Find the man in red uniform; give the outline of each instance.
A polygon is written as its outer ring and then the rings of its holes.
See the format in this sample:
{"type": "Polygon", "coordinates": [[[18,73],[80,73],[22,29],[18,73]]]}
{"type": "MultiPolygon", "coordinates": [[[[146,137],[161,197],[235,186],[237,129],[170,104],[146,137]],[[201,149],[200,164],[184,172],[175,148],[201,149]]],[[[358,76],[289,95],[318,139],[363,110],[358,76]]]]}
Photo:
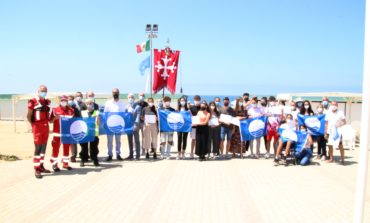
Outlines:
{"type": "MultiPolygon", "coordinates": [[[[62,117],[66,117],[71,118],[74,116],[74,112],[73,108],[68,105],[68,97],[64,95],[63,95],[61,96],[60,97],[60,104],[59,106],[52,109],[51,119],[50,122],[53,122],[53,133],[52,148],[53,146],[52,155],[50,161],[51,161],[54,172],[59,172],[60,170],[58,166],[58,159],[59,149],[61,144],[60,131],[60,122],[59,118],[62,117]]],[[[69,156],[70,144],[63,144],[63,155],[62,160],[64,170],[65,169],[70,170],[72,169],[69,165],[69,156]]]]}
{"type": "Polygon", "coordinates": [[[49,123],[48,125],[49,120],[50,104],[50,100],[45,98],[47,93],[47,88],[45,85],[41,85],[38,90],[38,96],[29,100],[28,104],[28,108],[27,119],[31,123],[35,147],[33,163],[34,163],[35,175],[36,178],[41,179],[42,177],[41,173],[50,173],[50,171],[44,168],[44,159],[49,133],[49,123]]]}

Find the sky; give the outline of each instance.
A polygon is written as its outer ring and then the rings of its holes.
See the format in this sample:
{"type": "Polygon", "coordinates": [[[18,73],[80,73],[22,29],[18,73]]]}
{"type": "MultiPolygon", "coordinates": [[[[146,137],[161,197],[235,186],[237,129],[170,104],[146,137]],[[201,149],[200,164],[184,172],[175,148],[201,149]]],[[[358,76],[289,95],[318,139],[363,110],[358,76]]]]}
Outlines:
{"type": "Polygon", "coordinates": [[[121,92],[141,92],[145,90],[147,76],[141,76],[138,67],[140,63],[149,53],[137,54],[135,45],[146,40],[145,27],[147,23],[159,24],[158,38],[153,40],[153,48],[163,48],[168,38],[172,49],[181,50],[177,89],[178,93],[181,85],[185,94],[222,95],[237,95],[247,92],[254,94],[272,94],[288,92],[318,92],[329,91],[362,92],[365,0],[240,0],[196,0],[178,1],[150,0],[132,1],[110,0],[98,1],[92,0],[34,1],[0,0],[0,93],[34,93],[40,84],[46,84],[51,92],[71,92],[80,91],[111,92],[112,88],[118,87],[121,92]]]}

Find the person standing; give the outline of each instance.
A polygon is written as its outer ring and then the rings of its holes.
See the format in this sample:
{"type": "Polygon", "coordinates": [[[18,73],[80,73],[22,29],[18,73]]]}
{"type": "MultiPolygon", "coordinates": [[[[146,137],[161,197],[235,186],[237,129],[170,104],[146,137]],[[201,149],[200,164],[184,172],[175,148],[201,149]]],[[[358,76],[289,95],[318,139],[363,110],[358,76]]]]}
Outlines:
{"type": "Polygon", "coordinates": [[[136,161],[140,159],[140,140],[139,136],[140,124],[141,106],[137,104],[135,104],[135,100],[134,96],[131,92],[129,95],[128,93],[128,104],[126,108],[126,111],[133,114],[134,120],[134,126],[133,133],[131,134],[127,134],[128,141],[129,147],[129,156],[125,159],[132,160],[134,157],[134,153],[133,149],[135,144],[136,161]]]}
{"type": "MultiPolygon", "coordinates": [[[[250,102],[250,107],[248,111],[248,118],[256,118],[260,117],[265,116],[264,109],[262,109],[257,105],[257,101],[256,99],[252,99],[250,102]]],[[[260,155],[260,148],[261,138],[257,138],[249,141],[250,143],[251,156],[254,157],[253,151],[254,141],[256,141],[256,157],[259,157],[260,155]]],[[[268,158],[267,156],[266,158],[268,158]]]]}
{"type": "MultiPolygon", "coordinates": [[[[221,137],[220,145],[221,159],[224,154],[224,143],[226,138],[226,148],[225,157],[227,157],[228,153],[228,152],[230,149],[230,142],[232,134],[233,129],[233,125],[230,123],[225,123],[221,122],[220,139],[221,137]]],[[[231,116],[235,117],[235,111],[229,106],[230,102],[229,98],[227,97],[226,96],[223,100],[223,106],[220,111],[221,116],[222,114],[231,116]]]]}
{"type": "MultiPolygon", "coordinates": [[[[51,161],[54,172],[59,172],[60,170],[58,166],[58,159],[59,151],[61,144],[61,136],[60,117],[71,118],[74,116],[74,110],[68,104],[68,97],[64,95],[60,96],[60,101],[59,106],[52,109],[51,117],[49,121],[53,123],[53,133],[52,148],[53,146],[52,155],[50,161],[51,161]]],[[[70,144],[63,144],[63,156],[62,158],[63,168],[68,170],[72,170],[72,167],[69,166],[69,158],[70,144]]]]}
{"type": "Polygon", "coordinates": [[[283,111],[280,107],[276,105],[276,99],[274,96],[270,96],[269,99],[269,105],[267,108],[266,112],[268,119],[267,126],[266,147],[266,152],[265,157],[268,158],[270,157],[270,150],[272,139],[274,142],[273,141],[274,154],[276,155],[278,144],[279,137],[278,130],[280,123],[280,122],[283,117],[283,111]]]}
{"type": "Polygon", "coordinates": [[[100,121],[99,112],[99,108],[95,109],[94,102],[91,98],[86,98],[85,102],[87,109],[82,111],[81,110],[81,115],[83,118],[94,117],[95,119],[95,134],[94,141],[86,143],[81,143],[81,162],[79,166],[84,167],[86,162],[88,162],[89,154],[90,151],[90,157],[94,164],[95,167],[100,166],[98,159],[98,155],[99,151],[98,147],[99,143],[99,129],[100,121]]]}
{"type": "MultiPolygon", "coordinates": [[[[107,101],[104,108],[104,113],[111,112],[125,112],[126,108],[124,102],[119,99],[120,92],[118,88],[113,88],[112,93],[113,99],[107,101]]],[[[108,140],[107,144],[108,148],[108,157],[105,161],[112,161],[113,151],[112,153],[113,147],[113,137],[115,138],[116,148],[116,156],[117,160],[121,161],[123,160],[120,155],[121,153],[120,149],[121,145],[121,133],[116,133],[111,135],[107,135],[107,140],[108,140]]]]}
{"type": "Polygon", "coordinates": [[[346,124],[346,119],[344,114],[343,111],[339,110],[338,108],[338,104],[336,101],[332,101],[331,104],[330,108],[326,115],[327,115],[328,125],[328,134],[326,134],[326,138],[328,139],[329,157],[328,163],[330,163],[334,162],[333,151],[334,147],[338,147],[340,151],[341,159],[341,164],[344,165],[344,149],[342,143],[342,138],[337,129],[346,124]],[[339,141],[339,144],[336,142],[339,141]]]}
{"type": "MultiPolygon", "coordinates": [[[[171,149],[173,145],[173,136],[174,132],[162,132],[161,130],[160,135],[160,148],[161,156],[164,157],[166,156],[168,160],[171,156],[171,149]],[[165,150],[166,147],[166,152],[165,150]]],[[[171,98],[167,96],[166,95],[163,99],[164,103],[164,111],[169,111],[171,112],[176,110],[171,107],[171,98]]]]}
{"type": "Polygon", "coordinates": [[[33,98],[28,101],[28,105],[27,120],[31,124],[35,148],[34,151],[34,156],[33,160],[35,173],[35,177],[38,179],[42,179],[42,173],[50,173],[50,170],[45,169],[44,165],[44,161],[45,155],[49,134],[49,124],[50,100],[46,98],[48,88],[44,85],[40,85],[37,97],[33,98]]]}
{"type": "Polygon", "coordinates": [[[199,118],[200,122],[196,126],[196,149],[195,154],[199,156],[199,161],[204,161],[206,160],[205,155],[207,154],[208,146],[208,139],[209,135],[208,122],[210,118],[210,114],[207,110],[207,102],[203,101],[200,106],[200,110],[197,115],[199,118]]]}
{"type": "MultiPolygon", "coordinates": [[[[183,159],[185,158],[185,154],[187,143],[188,132],[177,132],[178,140],[178,145],[177,143],[178,150],[178,154],[177,159],[183,159]]],[[[177,111],[182,112],[187,111],[189,110],[187,104],[185,97],[181,97],[178,101],[178,104],[177,111]]]]}
{"type": "MultiPolygon", "coordinates": [[[[230,150],[229,150],[232,154],[232,158],[236,158],[236,153],[240,153],[241,158],[242,157],[244,152],[245,152],[245,147],[242,146],[241,136],[239,126],[235,126],[235,124],[233,127],[232,134],[230,142],[230,150]]],[[[242,120],[246,118],[244,115],[244,109],[243,102],[242,98],[237,98],[236,101],[235,109],[234,110],[235,114],[239,120],[242,120]]]]}
{"type": "MultiPolygon", "coordinates": [[[[198,112],[200,109],[200,103],[201,97],[199,95],[195,95],[194,98],[194,105],[191,106],[190,109],[192,116],[197,116],[198,112]]],[[[190,158],[193,159],[194,157],[194,149],[196,145],[196,128],[194,125],[192,128],[192,131],[190,135],[191,141],[191,149],[190,158]]]]}
{"type": "Polygon", "coordinates": [[[148,98],[148,106],[147,106],[142,110],[141,117],[142,122],[143,120],[144,126],[144,131],[143,142],[146,154],[146,159],[149,159],[149,151],[152,147],[153,149],[153,159],[157,159],[156,149],[157,147],[158,124],[157,126],[158,116],[157,111],[154,105],[154,101],[153,98],[148,98]]]}
{"type": "Polygon", "coordinates": [[[208,154],[212,153],[212,157],[210,158],[214,158],[216,156],[218,157],[220,154],[220,130],[221,128],[219,123],[220,113],[217,108],[216,102],[212,101],[209,103],[210,113],[210,119],[208,123],[209,127],[209,135],[208,150],[208,154]]]}
{"type": "Polygon", "coordinates": [[[82,92],[79,91],[75,93],[75,100],[76,106],[81,112],[81,110],[85,110],[86,108],[86,106],[84,102],[83,101],[83,96],[82,92]]]}
{"type": "MultiPolygon", "coordinates": [[[[141,114],[141,112],[144,108],[148,106],[148,104],[145,100],[145,95],[142,91],[140,94],[139,92],[139,98],[137,102],[137,103],[140,107],[138,109],[140,112],[141,114]]],[[[145,154],[144,144],[143,140],[144,134],[144,125],[145,125],[144,121],[141,120],[140,127],[139,131],[141,132],[142,140],[142,150],[141,155],[144,156],[145,154]]],[[[138,105],[133,106],[135,107],[138,105]]]]}
{"type": "MultiPolygon", "coordinates": [[[[327,152],[326,148],[327,144],[327,140],[325,137],[325,135],[321,135],[317,136],[317,144],[318,150],[317,155],[317,159],[322,159],[320,160],[325,161],[327,156],[327,152]]],[[[324,105],[320,104],[317,107],[317,114],[315,115],[324,115],[324,105]]],[[[327,121],[325,121],[325,132],[327,132],[327,125],[328,125],[327,121]]],[[[327,119],[326,117],[325,119],[327,119]]]]}
{"type": "MultiPolygon", "coordinates": [[[[74,96],[73,95],[69,95],[68,98],[68,104],[74,111],[74,118],[81,117],[81,113],[79,109],[78,109],[76,104],[74,100],[74,96]]],[[[70,151],[71,155],[70,160],[72,163],[76,162],[77,152],[77,144],[71,144],[70,147],[70,151]]]]}

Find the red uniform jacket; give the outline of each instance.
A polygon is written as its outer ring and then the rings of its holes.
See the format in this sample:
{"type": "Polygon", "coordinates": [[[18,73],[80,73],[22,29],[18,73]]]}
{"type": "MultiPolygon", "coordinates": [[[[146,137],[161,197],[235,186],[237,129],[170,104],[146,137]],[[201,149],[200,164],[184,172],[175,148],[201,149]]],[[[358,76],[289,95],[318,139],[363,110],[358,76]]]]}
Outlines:
{"type": "Polygon", "coordinates": [[[50,106],[49,108],[50,103],[50,100],[37,97],[28,101],[28,108],[32,110],[33,110],[32,116],[31,120],[33,124],[48,124],[49,118],[50,106]]]}
{"type": "MultiPolygon", "coordinates": [[[[72,118],[74,115],[74,110],[73,108],[69,106],[63,107],[59,106],[52,109],[52,111],[51,118],[52,118],[57,115],[61,116],[62,117],[67,117],[72,118]]],[[[60,122],[59,118],[57,119],[55,119],[53,123],[53,133],[60,133],[60,122]]],[[[55,134],[54,134],[54,135],[58,136],[55,134]]]]}

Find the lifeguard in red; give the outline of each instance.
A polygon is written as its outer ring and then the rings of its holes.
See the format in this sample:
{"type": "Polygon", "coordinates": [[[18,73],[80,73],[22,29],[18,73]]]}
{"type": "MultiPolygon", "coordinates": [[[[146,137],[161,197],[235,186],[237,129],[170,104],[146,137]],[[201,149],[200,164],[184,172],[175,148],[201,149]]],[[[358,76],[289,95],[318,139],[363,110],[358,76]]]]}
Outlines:
{"type": "MultiPolygon", "coordinates": [[[[53,121],[53,126],[52,155],[50,160],[52,164],[53,170],[56,172],[60,171],[59,167],[58,166],[58,161],[59,149],[61,145],[60,122],[60,117],[66,117],[71,118],[74,116],[74,112],[73,108],[68,105],[68,97],[64,95],[60,97],[60,104],[59,106],[52,109],[51,118],[52,123],[53,121]]],[[[63,168],[69,170],[73,169],[69,166],[69,156],[70,144],[63,144],[63,154],[62,158],[63,168]]]]}

